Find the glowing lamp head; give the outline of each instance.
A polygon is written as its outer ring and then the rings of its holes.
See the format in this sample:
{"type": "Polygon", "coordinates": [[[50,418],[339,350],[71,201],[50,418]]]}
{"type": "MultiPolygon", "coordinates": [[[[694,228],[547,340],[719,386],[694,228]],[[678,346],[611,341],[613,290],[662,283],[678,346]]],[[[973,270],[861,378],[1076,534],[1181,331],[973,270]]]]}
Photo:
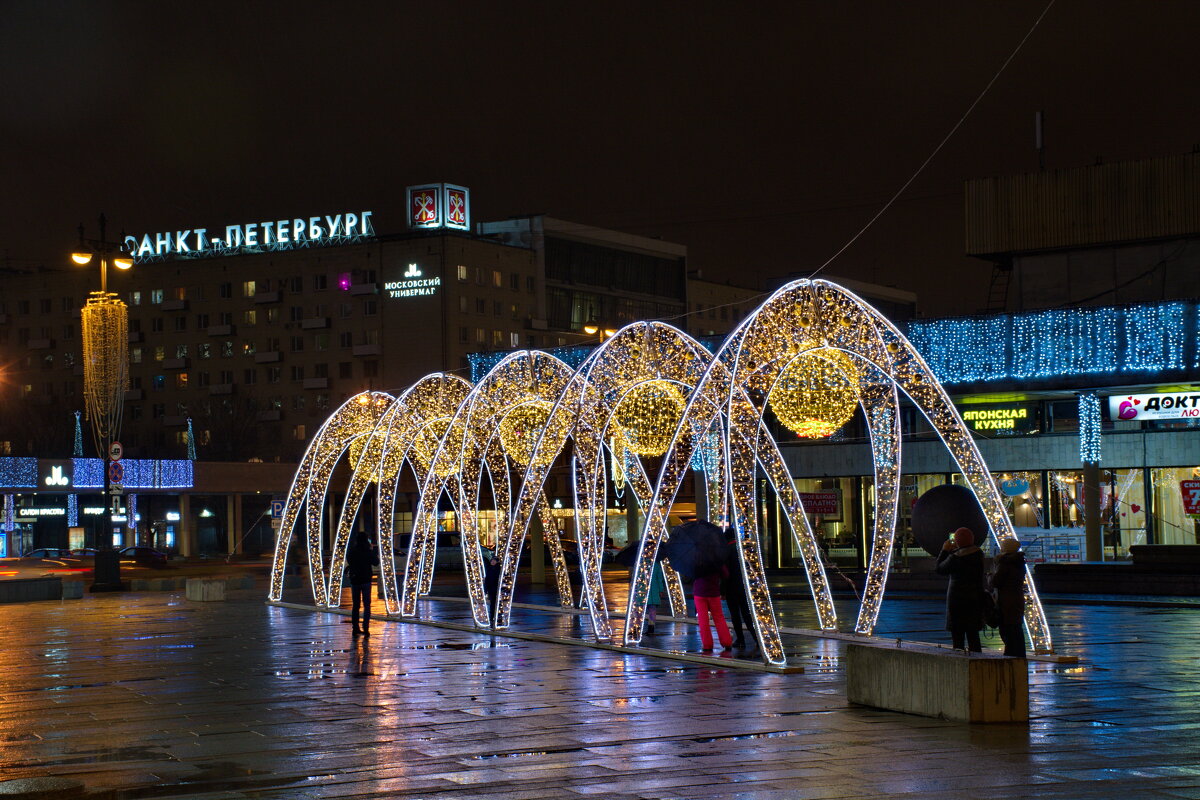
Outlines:
{"type": "Polygon", "coordinates": [[[127,270],[131,268],[134,263],[133,259],[127,256],[118,256],[113,258],[113,263],[114,267],[120,270],[127,270]]]}
{"type": "Polygon", "coordinates": [[[598,322],[594,320],[590,320],[585,323],[582,329],[587,335],[594,335],[598,333],[600,329],[598,322]]]}
{"type": "Polygon", "coordinates": [[[614,415],[625,447],[637,455],[654,457],[663,455],[669,448],[686,405],[683,394],[675,384],[664,380],[653,380],[635,386],[620,401],[614,415]]]}
{"type": "Polygon", "coordinates": [[[861,396],[858,371],[850,357],[840,350],[824,348],[805,352],[793,360],[785,367],[768,395],[768,402],[775,414],[783,424],[798,435],[805,438],[823,438],[831,435],[851,419],[861,396]]]}
{"type": "Polygon", "coordinates": [[[93,256],[92,252],[80,251],[78,252],[72,252],[71,257],[72,261],[78,265],[88,265],[92,260],[93,256]]]}

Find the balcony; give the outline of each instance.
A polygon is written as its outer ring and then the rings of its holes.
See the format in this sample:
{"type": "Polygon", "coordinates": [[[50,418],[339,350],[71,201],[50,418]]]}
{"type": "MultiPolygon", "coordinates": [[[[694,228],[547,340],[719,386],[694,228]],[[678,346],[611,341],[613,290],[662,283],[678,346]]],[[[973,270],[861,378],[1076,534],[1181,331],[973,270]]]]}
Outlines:
{"type": "Polygon", "coordinates": [[[303,380],[303,389],[327,389],[329,385],[329,379],[326,377],[315,377],[313,378],[307,378],[303,380]]]}
{"type": "Polygon", "coordinates": [[[266,291],[254,293],[253,300],[254,304],[263,304],[280,302],[282,298],[282,292],[278,290],[273,291],[266,291]]]}
{"type": "Polygon", "coordinates": [[[161,304],[162,311],[186,311],[188,308],[188,300],[173,299],[171,300],[164,300],[161,304]]]}
{"type": "Polygon", "coordinates": [[[271,351],[257,352],[254,357],[254,361],[258,364],[275,363],[282,361],[282,352],[276,350],[271,351]]]}
{"type": "Polygon", "coordinates": [[[302,329],[306,330],[328,328],[330,325],[330,317],[314,317],[310,318],[304,319],[301,324],[302,329]]]}
{"type": "Polygon", "coordinates": [[[28,349],[33,350],[46,350],[54,348],[54,339],[44,338],[46,339],[29,339],[27,343],[28,349]]]}
{"type": "Polygon", "coordinates": [[[181,358],[164,359],[162,363],[163,369],[172,370],[178,370],[187,369],[189,365],[189,359],[185,357],[181,358]]]}
{"type": "Polygon", "coordinates": [[[381,354],[381,346],[378,344],[363,344],[353,346],[352,351],[353,356],[377,356],[381,354]]]}
{"type": "Polygon", "coordinates": [[[235,326],[231,325],[217,325],[208,327],[206,334],[211,337],[230,336],[235,335],[235,326]]]}
{"type": "Polygon", "coordinates": [[[231,383],[227,383],[223,384],[217,384],[209,386],[209,395],[230,395],[234,394],[234,389],[235,385],[231,383]]]}
{"type": "Polygon", "coordinates": [[[352,295],[365,295],[378,294],[378,284],[374,283],[363,283],[350,286],[349,293],[352,295]]]}

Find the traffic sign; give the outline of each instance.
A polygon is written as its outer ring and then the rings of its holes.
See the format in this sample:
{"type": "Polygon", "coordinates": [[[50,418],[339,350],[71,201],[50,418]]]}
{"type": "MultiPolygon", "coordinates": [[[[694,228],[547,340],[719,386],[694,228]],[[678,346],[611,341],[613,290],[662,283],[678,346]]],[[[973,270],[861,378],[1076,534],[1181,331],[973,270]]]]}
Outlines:
{"type": "Polygon", "coordinates": [[[278,519],[282,517],[284,510],[284,501],[278,500],[271,501],[271,515],[273,519],[278,519]]]}
{"type": "Polygon", "coordinates": [[[123,484],[124,474],[124,468],[122,462],[118,460],[110,461],[108,468],[109,480],[111,484],[123,484]]]}
{"type": "Polygon", "coordinates": [[[117,461],[121,459],[123,455],[123,445],[118,441],[113,441],[109,447],[109,458],[113,461],[117,461]]]}
{"type": "Polygon", "coordinates": [[[109,486],[109,494],[113,496],[119,496],[124,494],[123,486],[114,484],[109,486]]]}

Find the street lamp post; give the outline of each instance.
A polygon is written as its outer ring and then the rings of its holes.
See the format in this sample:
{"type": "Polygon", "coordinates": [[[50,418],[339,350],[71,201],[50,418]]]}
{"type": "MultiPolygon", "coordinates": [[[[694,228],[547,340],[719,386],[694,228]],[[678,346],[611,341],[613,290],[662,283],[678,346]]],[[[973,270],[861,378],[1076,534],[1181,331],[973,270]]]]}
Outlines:
{"type": "MultiPolygon", "coordinates": [[[[90,294],[81,312],[82,323],[85,406],[101,461],[105,507],[111,509],[116,505],[110,480],[108,459],[120,431],[125,391],[128,386],[128,322],[127,307],[116,294],[107,292],[107,272],[110,261],[115,269],[127,270],[133,266],[133,259],[123,252],[120,245],[106,240],[106,219],[102,213],[99,218],[99,239],[86,239],[83,224],[79,226],[80,248],[71,254],[71,261],[85,267],[98,258],[101,272],[101,290],[90,294]]],[[[105,511],[107,544],[111,546],[112,512],[105,511]]]]}

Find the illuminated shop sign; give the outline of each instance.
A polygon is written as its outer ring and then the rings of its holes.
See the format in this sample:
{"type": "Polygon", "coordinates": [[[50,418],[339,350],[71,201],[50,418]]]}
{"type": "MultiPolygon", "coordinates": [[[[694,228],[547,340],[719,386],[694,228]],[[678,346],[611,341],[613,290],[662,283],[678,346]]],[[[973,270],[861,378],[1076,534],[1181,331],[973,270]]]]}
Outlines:
{"type": "Polygon", "coordinates": [[[357,239],[373,235],[372,210],[327,215],[278,219],[227,225],[223,230],[217,229],[197,228],[124,237],[124,248],[138,261],[172,256],[182,258],[267,250],[285,250],[357,239]]]}
{"type": "Polygon", "coordinates": [[[1200,393],[1165,393],[1109,396],[1108,401],[1110,419],[1124,421],[1139,420],[1170,420],[1188,418],[1200,418],[1200,393]]]}
{"type": "Polygon", "coordinates": [[[434,295],[441,284],[441,276],[435,276],[426,278],[416,263],[410,263],[401,280],[385,282],[384,290],[389,298],[397,298],[434,295]]]}
{"type": "Polygon", "coordinates": [[[53,463],[41,462],[44,472],[42,477],[41,484],[50,489],[58,489],[71,486],[73,473],[73,462],[65,462],[53,463]]]}
{"type": "Polygon", "coordinates": [[[443,183],[417,186],[407,187],[408,211],[408,224],[410,228],[421,229],[431,229],[444,228],[468,231],[470,227],[470,214],[469,191],[466,187],[443,183]]]}
{"type": "Polygon", "coordinates": [[[33,508],[18,508],[15,513],[17,518],[32,518],[49,517],[66,516],[66,509],[61,507],[35,507],[33,508]]]}
{"type": "Polygon", "coordinates": [[[1029,405],[1014,404],[1010,405],[979,407],[968,406],[959,408],[963,420],[971,430],[985,432],[989,431],[998,432],[1024,433],[1034,430],[1038,427],[1036,407],[1029,405]]]}

